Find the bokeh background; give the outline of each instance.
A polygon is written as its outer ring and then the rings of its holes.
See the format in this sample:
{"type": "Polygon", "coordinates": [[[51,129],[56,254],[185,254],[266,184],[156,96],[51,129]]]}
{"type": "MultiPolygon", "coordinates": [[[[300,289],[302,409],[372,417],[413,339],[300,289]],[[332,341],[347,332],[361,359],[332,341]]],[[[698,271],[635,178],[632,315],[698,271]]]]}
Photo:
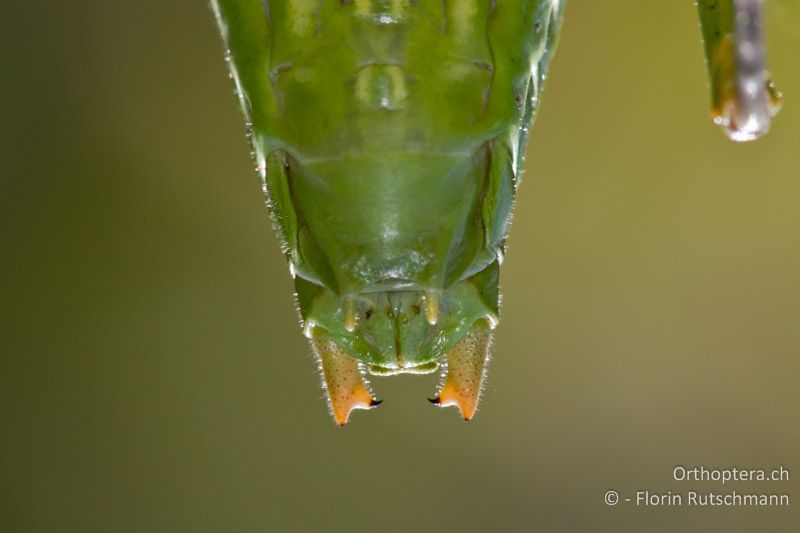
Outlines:
{"type": "Polygon", "coordinates": [[[531,142],[502,278],[505,309],[481,411],[471,424],[427,404],[437,378],[407,376],[375,380],[382,408],[355,414],[346,430],[337,429],[328,417],[313,358],[297,324],[290,278],[269,223],[210,11],[202,0],[99,2],[9,2],[3,7],[0,172],[0,529],[5,532],[434,531],[798,531],[798,482],[726,484],[726,490],[790,493],[789,509],[653,509],[604,505],[603,492],[718,490],[717,484],[672,482],[673,466],[785,466],[800,477],[800,68],[800,5],[792,0],[771,0],[768,7],[769,62],[786,104],[767,138],[745,146],[729,143],[708,119],[708,90],[693,2],[572,1],[531,142]]]}

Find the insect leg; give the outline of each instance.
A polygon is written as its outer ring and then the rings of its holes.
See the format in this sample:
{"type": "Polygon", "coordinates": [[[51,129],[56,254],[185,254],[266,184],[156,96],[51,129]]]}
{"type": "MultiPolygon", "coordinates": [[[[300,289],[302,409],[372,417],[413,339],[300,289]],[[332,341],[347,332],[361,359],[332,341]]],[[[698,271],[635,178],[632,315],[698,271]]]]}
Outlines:
{"type": "Polygon", "coordinates": [[[773,86],[766,68],[764,29],[764,12],[765,0],[699,0],[697,4],[699,12],[708,72],[710,77],[712,102],[711,113],[714,122],[722,127],[727,136],[734,141],[750,141],[763,136],[769,129],[772,117],[778,112],[780,105],[780,96],[773,86]]]}

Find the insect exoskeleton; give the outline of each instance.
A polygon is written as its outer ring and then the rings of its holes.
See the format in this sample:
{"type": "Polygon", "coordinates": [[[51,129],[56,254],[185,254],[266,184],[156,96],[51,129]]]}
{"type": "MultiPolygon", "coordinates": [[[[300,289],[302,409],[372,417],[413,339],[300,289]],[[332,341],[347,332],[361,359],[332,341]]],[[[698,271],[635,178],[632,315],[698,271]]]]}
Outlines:
{"type": "Polygon", "coordinates": [[[335,421],[343,426],[353,409],[367,409],[377,405],[363,375],[428,374],[444,366],[444,378],[435,402],[440,406],[457,406],[466,420],[474,416],[486,367],[492,327],[498,322],[498,250],[501,246],[514,189],[509,150],[491,142],[479,146],[474,154],[382,154],[376,157],[348,156],[302,165],[293,157],[287,166],[281,163],[272,176],[283,175],[295,192],[288,218],[296,220],[297,244],[289,251],[294,270],[297,298],[305,330],[318,356],[335,421]],[[362,179],[334,179],[344,166],[362,179]],[[405,163],[387,169],[395,157],[405,163]]]}
{"type": "Polygon", "coordinates": [[[493,328],[498,322],[498,273],[526,136],[557,40],[565,0],[458,0],[446,1],[368,0],[327,1],[211,0],[228,49],[229,64],[242,107],[251,126],[251,143],[268,197],[268,204],[292,270],[304,329],[318,357],[335,422],[345,425],[353,409],[368,409],[378,404],[363,376],[444,371],[434,404],[458,407],[464,420],[473,418],[484,378],[493,328]]]}

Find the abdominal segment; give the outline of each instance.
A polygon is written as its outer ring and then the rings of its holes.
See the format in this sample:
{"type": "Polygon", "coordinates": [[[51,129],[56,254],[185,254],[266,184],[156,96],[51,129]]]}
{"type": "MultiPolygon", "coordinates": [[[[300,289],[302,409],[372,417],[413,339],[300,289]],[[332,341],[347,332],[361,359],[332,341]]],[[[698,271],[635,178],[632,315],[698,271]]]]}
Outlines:
{"type": "Polygon", "coordinates": [[[293,275],[303,329],[318,356],[335,421],[344,425],[352,410],[377,406],[364,375],[445,372],[435,400],[438,406],[457,406],[465,420],[473,417],[486,370],[492,332],[499,318],[499,272],[524,146],[557,38],[565,1],[555,0],[211,0],[225,41],[231,75],[248,122],[251,144],[273,219],[293,275]]]}

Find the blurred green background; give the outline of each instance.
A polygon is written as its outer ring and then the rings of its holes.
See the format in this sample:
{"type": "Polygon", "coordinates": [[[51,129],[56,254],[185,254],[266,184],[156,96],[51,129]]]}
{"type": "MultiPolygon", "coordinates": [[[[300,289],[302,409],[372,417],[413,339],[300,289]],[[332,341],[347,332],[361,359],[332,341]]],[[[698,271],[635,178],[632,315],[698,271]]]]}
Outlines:
{"type": "Polygon", "coordinates": [[[658,509],[603,504],[604,491],[720,489],[716,484],[672,482],[674,465],[787,467],[800,476],[800,68],[800,6],[793,0],[770,1],[768,8],[769,66],[787,98],[767,138],[745,146],[729,143],[708,118],[708,90],[693,2],[572,1],[531,144],[502,278],[504,312],[480,414],[469,424],[428,404],[436,376],[375,379],[382,408],[354,415],[347,429],[338,430],[327,415],[314,361],[297,325],[290,278],[268,219],[210,10],[202,0],[161,2],[48,1],[8,3],[3,7],[0,170],[0,296],[0,529],[5,532],[342,531],[798,531],[798,482],[726,484],[726,490],[789,493],[795,500],[789,509],[658,509]]]}

